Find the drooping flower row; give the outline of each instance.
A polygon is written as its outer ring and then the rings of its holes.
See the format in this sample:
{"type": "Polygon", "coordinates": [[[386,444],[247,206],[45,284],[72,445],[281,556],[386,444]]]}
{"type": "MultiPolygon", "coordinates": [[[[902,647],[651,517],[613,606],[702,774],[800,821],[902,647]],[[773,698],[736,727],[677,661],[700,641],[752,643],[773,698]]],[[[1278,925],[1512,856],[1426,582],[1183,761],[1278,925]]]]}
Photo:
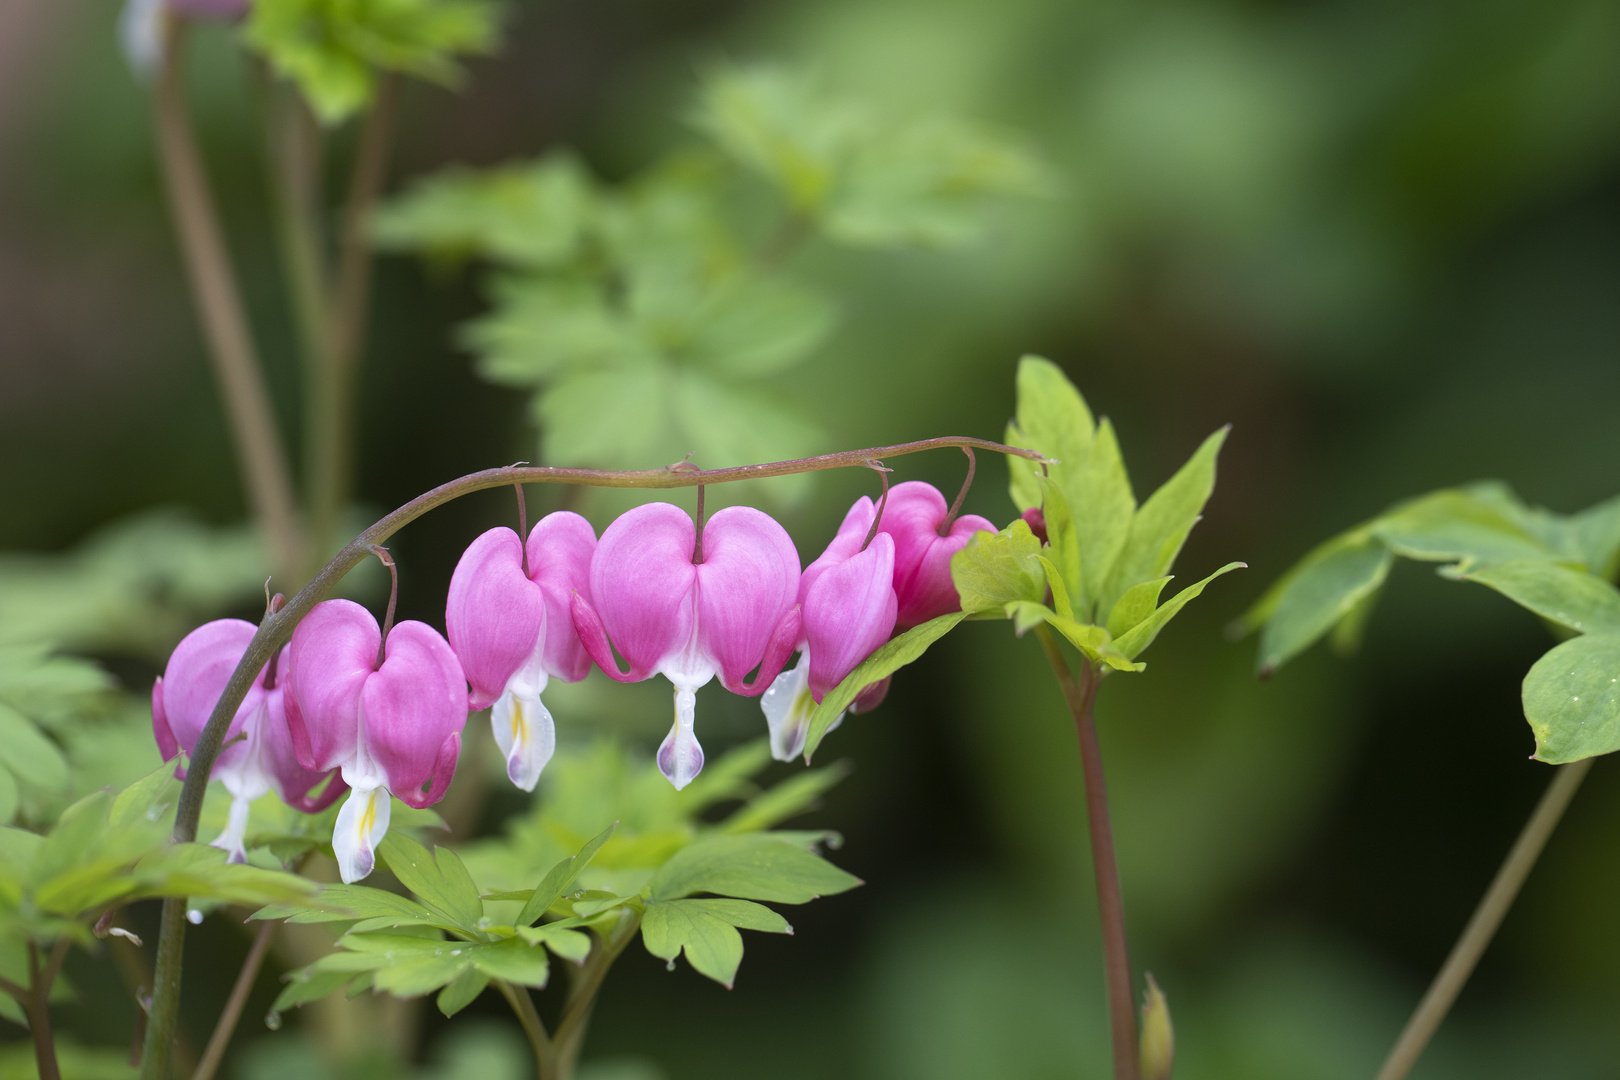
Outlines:
{"type": "MultiPolygon", "coordinates": [[[[448,640],[420,621],[382,628],[365,608],[343,599],[318,603],[259,676],[234,718],[213,772],[233,797],[229,826],[214,843],[242,860],[249,803],[271,789],[301,811],[318,812],[349,790],[332,843],[345,882],[369,875],[389,818],[390,794],[418,808],[442,799],[454,772],[467,713],[487,708],[512,783],[531,791],[555,747],[555,724],[540,697],[551,679],[579,682],[593,665],[618,682],[638,681],[662,674],[674,687],[674,722],[657,755],[658,768],[681,789],[703,768],[703,752],[695,733],[695,692],[717,676],[728,691],[762,699],[774,756],[787,761],[801,753],[815,705],[890,636],[957,608],[949,561],[974,532],[995,526],[971,514],[951,520],[943,496],[926,482],[898,484],[878,506],[865,497],[852,506],[829,547],[804,571],[788,533],[764,512],[741,506],[720,510],[699,529],[685,511],[666,503],[644,504],[613,521],[598,539],[586,519],[564,511],[545,516],[523,540],[511,528],[490,529],[468,546],[453,575],[445,608],[448,640]]],[[[249,622],[219,619],[186,636],[153,689],[154,730],[166,760],[191,749],[255,630],[249,622]]],[[[856,700],[855,712],[874,707],[888,689],[886,679],[856,700]]]]}

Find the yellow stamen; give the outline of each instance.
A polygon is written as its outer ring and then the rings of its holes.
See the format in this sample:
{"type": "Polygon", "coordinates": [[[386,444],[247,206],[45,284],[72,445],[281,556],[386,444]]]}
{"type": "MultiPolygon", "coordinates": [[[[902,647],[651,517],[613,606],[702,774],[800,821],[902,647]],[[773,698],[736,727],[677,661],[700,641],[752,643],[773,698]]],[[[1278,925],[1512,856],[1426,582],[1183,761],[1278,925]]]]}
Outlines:
{"type": "Polygon", "coordinates": [[[521,702],[514,699],[511,714],[512,736],[514,745],[522,743],[526,727],[521,702]]]}
{"type": "Polygon", "coordinates": [[[377,812],[377,805],[378,791],[374,790],[369,797],[363,814],[359,823],[358,830],[362,838],[368,837],[374,825],[377,812]]]}

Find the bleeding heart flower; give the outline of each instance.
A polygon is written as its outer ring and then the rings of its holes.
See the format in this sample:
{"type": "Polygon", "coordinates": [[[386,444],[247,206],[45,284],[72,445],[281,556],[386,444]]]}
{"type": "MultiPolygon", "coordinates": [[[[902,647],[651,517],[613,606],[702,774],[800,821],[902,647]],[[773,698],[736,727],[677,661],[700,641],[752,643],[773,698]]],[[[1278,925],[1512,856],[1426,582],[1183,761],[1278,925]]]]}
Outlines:
{"type": "Polygon", "coordinates": [[[588,675],[591,662],[575,631],[570,610],[573,592],[590,599],[589,568],[597,542],[590,524],[578,514],[559,512],[544,517],[530,532],[525,548],[513,530],[499,527],[485,532],[470,545],[456,567],[448,592],[446,623],[449,641],[471,685],[469,707],[475,711],[493,706],[491,718],[495,739],[507,761],[508,777],[521,789],[531,792],[555,748],[555,725],[540,696],[552,676],[574,683],[588,675]]]}
{"type": "Polygon", "coordinates": [[[800,569],[798,554],[787,532],[767,514],[749,507],[729,507],[714,514],[703,529],[701,561],[694,561],[697,529],[685,511],[668,503],[652,503],[626,512],[603,532],[590,568],[591,597],[576,592],[571,609],[580,638],[599,667],[617,681],[639,681],[663,673],[675,687],[675,723],[656,756],[661,771],[680,790],[701,771],[704,755],[694,733],[695,691],[718,674],[728,691],[750,696],[762,693],[776,677],[800,637],[800,617],[796,599],[800,569]],[[630,667],[621,673],[611,650],[616,647],[630,667]],[[745,678],[757,665],[760,671],[752,684],[745,678]]]}
{"type": "MultiPolygon", "coordinates": [[[[306,769],[296,758],[286,716],[285,685],[287,654],[286,647],[258,674],[228,728],[210,777],[221,781],[232,797],[228,826],[211,844],[227,851],[231,862],[245,862],[244,842],[251,803],[272,789],[289,805],[310,814],[328,807],[347,787],[336,778],[318,796],[314,791],[332,775],[331,771],[306,769]]],[[[189,756],[256,631],[251,623],[231,618],[206,623],[186,636],[174,650],[162,676],[155,681],[152,694],[154,735],[165,760],[172,760],[183,751],[189,756]]]]}
{"type": "Polygon", "coordinates": [[[960,609],[960,600],[950,573],[950,558],[964,547],[972,534],[978,531],[996,532],[996,526],[978,515],[961,515],[945,527],[949,508],[942,494],[927,482],[909,481],[896,485],[889,493],[878,530],[895,538],[895,568],[894,587],[898,602],[897,629],[904,630],[960,609]]]}
{"type": "MultiPolygon", "coordinates": [[[[823,698],[894,633],[898,603],[893,583],[895,576],[895,545],[892,537],[880,530],[863,551],[861,547],[871,529],[872,503],[864,498],[851,509],[827,550],[806,569],[801,579],[799,597],[803,611],[800,659],[795,668],[779,675],[761,700],[770,733],[773,758],[789,761],[803,752],[811,716],[823,698]]],[[[842,722],[841,713],[827,730],[842,722]]]]}
{"type": "Polygon", "coordinates": [[[316,605],[295,630],[289,647],[289,726],[298,759],[307,769],[338,769],[353,792],[338,816],[332,844],[344,883],[365,878],[374,868],[375,851],[389,827],[390,793],[413,807],[425,807],[441,800],[454,773],[468,709],[467,683],[460,664],[445,639],[423,622],[403,621],[384,635],[367,609],[347,600],[330,600],[316,605]]]}

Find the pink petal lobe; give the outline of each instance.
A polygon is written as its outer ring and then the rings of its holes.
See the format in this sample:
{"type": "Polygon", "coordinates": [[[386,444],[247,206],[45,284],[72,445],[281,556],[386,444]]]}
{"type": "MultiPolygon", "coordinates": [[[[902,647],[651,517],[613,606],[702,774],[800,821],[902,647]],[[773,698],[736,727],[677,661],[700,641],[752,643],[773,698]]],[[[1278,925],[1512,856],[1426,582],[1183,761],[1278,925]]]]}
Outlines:
{"type": "MultiPolygon", "coordinates": [[[[615,520],[603,533],[590,566],[591,603],[610,641],[630,667],[629,681],[648,678],[664,659],[684,649],[692,637],[694,613],[693,593],[698,571],[691,562],[696,530],[686,511],[667,503],[651,503],[632,509],[615,520]]],[[[592,655],[600,666],[603,658],[592,655]]]]}
{"type": "MultiPolygon", "coordinates": [[[[266,711],[260,717],[261,730],[258,735],[262,766],[270,777],[276,791],[285,803],[305,813],[315,813],[330,805],[348,787],[331,772],[318,772],[304,767],[298,759],[293,743],[287,717],[288,698],[283,685],[266,694],[266,711]],[[319,795],[314,792],[329,776],[333,780],[319,795]]],[[[286,670],[287,661],[284,648],[281,663],[282,670],[286,670]]]]}
{"type": "Polygon", "coordinates": [[[592,660],[608,677],[620,682],[639,681],[648,677],[648,673],[625,672],[620,670],[600,617],[583,596],[576,593],[571,597],[570,614],[571,622],[576,634],[592,660]]]}
{"type": "Polygon", "coordinates": [[[292,701],[287,710],[290,731],[303,766],[323,773],[353,758],[357,746],[361,691],[373,673],[381,633],[375,619],[365,608],[348,600],[336,599],[317,604],[293,632],[284,676],[286,693],[292,701]]]}
{"type": "Polygon", "coordinates": [[[893,587],[894,546],[892,538],[880,531],[866,550],[825,571],[811,589],[804,606],[804,626],[810,654],[809,688],[817,703],[892,635],[898,606],[893,587]]]}
{"type": "MultiPolygon", "coordinates": [[[[701,650],[713,660],[728,688],[741,684],[749,671],[760,664],[774,633],[796,603],[800,573],[799,555],[785,529],[770,516],[752,507],[734,506],[720,510],[708,521],[704,533],[704,561],[697,569],[698,630],[701,650]]],[[[759,682],[761,694],[776,672],[759,682]]]]}
{"type": "MultiPolygon", "coordinates": [[[[364,738],[369,756],[384,772],[391,792],[411,805],[423,806],[421,789],[432,780],[436,783],[446,740],[460,732],[467,718],[466,681],[459,663],[447,642],[434,629],[418,621],[405,621],[392,628],[387,643],[387,655],[382,667],[365,680],[359,696],[364,738]]],[[[454,758],[448,768],[453,772],[454,758]]]]}
{"type": "Polygon", "coordinates": [[[590,568],[598,541],[590,523],[580,515],[564,510],[545,515],[531,530],[527,544],[530,577],[539,587],[544,597],[546,630],[544,665],[549,674],[569,682],[576,682],[588,675],[592,660],[573,628],[571,613],[572,597],[576,592],[590,602],[590,568]]]}
{"type": "MultiPolygon", "coordinates": [[[[185,636],[172,653],[160,682],[154,688],[154,733],[166,755],[169,748],[158,729],[159,693],[162,697],[161,712],[172,748],[190,754],[257,629],[253,624],[237,619],[220,619],[204,624],[185,636]]],[[[226,731],[223,742],[230,743],[245,731],[245,725],[265,695],[257,676],[226,731]]],[[[222,750],[215,763],[215,771],[237,765],[246,753],[245,743],[238,741],[222,750]]]]}
{"type": "Polygon", "coordinates": [[[452,576],[447,598],[446,623],[449,641],[471,686],[469,709],[487,709],[502,692],[508,680],[531,657],[545,627],[547,610],[541,589],[522,572],[523,548],[515,531],[497,527],[480,535],[464,552],[452,576]]]}
{"type": "Polygon", "coordinates": [[[757,674],[751,683],[727,680],[722,674],[722,681],[728,690],[741,696],[751,697],[759,696],[769,690],[803,639],[803,622],[802,605],[795,604],[781,620],[769,639],[757,674]]]}
{"type": "Polygon", "coordinates": [[[155,681],[152,692],[152,704],[154,736],[164,761],[169,761],[178,756],[180,749],[178,742],[170,729],[164,707],[162,688],[163,681],[160,675],[155,681]]]}
{"type": "Polygon", "coordinates": [[[964,547],[973,534],[980,531],[995,532],[997,528],[986,519],[975,515],[961,515],[953,523],[948,535],[944,537],[935,536],[925,548],[904,593],[897,589],[900,605],[897,623],[899,630],[908,629],[942,615],[959,610],[960,600],[950,573],[950,562],[953,556],[964,547]]]}
{"type": "Polygon", "coordinates": [[[804,570],[800,580],[798,599],[802,603],[817,578],[830,567],[843,562],[860,551],[871,526],[875,508],[871,499],[863,496],[852,505],[841,524],[835,537],[821,555],[804,570]]]}

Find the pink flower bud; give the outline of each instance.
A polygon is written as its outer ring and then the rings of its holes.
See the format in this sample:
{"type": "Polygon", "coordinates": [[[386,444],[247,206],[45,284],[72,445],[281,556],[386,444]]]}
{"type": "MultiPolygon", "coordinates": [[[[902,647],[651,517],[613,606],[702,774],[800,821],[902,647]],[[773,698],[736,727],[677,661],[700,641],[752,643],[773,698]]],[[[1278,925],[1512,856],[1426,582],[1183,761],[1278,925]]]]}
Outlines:
{"type": "Polygon", "coordinates": [[[380,666],[377,662],[382,634],[373,616],[360,605],[342,599],[319,603],[294,631],[289,650],[289,725],[299,760],[309,769],[339,768],[353,792],[339,815],[332,843],[344,882],[359,881],[373,870],[376,846],[387,832],[391,794],[415,808],[440,801],[454,773],[467,712],[467,686],[460,663],[444,638],[423,622],[403,621],[390,631],[380,666]]]}
{"type": "MultiPolygon", "coordinates": [[[[230,862],[245,862],[244,844],[250,804],[272,789],[290,806],[311,814],[327,807],[346,789],[343,781],[335,779],[317,796],[314,791],[332,772],[305,768],[296,758],[286,715],[285,684],[288,651],[284,647],[274,664],[261,669],[228,728],[210,778],[221,780],[232,797],[228,827],[212,844],[230,853],[230,862]]],[[[188,634],[175,649],[162,676],[155,681],[152,696],[154,736],[166,761],[184,751],[188,757],[257,629],[243,620],[223,619],[207,623],[188,634]]]]}
{"type": "Polygon", "coordinates": [[[569,606],[575,591],[590,600],[589,569],[597,541],[589,522],[575,513],[557,512],[536,523],[527,540],[528,575],[523,572],[523,549],[514,530],[493,528],[477,538],[460,559],[449,586],[446,619],[449,641],[471,685],[469,708],[476,710],[493,706],[491,720],[496,741],[507,761],[509,778],[521,789],[531,792],[556,746],[553,719],[540,698],[551,676],[575,683],[588,673],[591,662],[574,628],[569,606]]]}
{"type": "Polygon", "coordinates": [[[961,604],[950,573],[950,558],[962,549],[975,531],[997,531],[990,521],[975,515],[962,515],[955,519],[944,536],[940,532],[950,508],[941,493],[927,482],[909,481],[896,485],[890,492],[878,530],[895,538],[895,571],[894,586],[899,605],[896,628],[904,630],[959,609],[961,604]]]}
{"type": "Polygon", "coordinates": [[[796,597],[801,563],[792,542],[781,526],[763,512],[747,507],[731,507],[717,511],[704,527],[702,563],[693,563],[696,529],[686,512],[668,503],[652,503],[628,511],[604,530],[590,568],[591,597],[576,592],[573,602],[574,623],[590,656],[609,676],[620,681],[639,681],[661,672],[675,687],[675,723],[658,753],[659,767],[677,788],[684,788],[702,769],[703,753],[693,731],[696,691],[718,674],[726,689],[749,696],[764,692],[791,654],[801,632],[796,597]],[[612,648],[625,658],[630,670],[620,672],[612,648]],[[756,666],[760,672],[752,684],[744,680],[756,666]]]}

